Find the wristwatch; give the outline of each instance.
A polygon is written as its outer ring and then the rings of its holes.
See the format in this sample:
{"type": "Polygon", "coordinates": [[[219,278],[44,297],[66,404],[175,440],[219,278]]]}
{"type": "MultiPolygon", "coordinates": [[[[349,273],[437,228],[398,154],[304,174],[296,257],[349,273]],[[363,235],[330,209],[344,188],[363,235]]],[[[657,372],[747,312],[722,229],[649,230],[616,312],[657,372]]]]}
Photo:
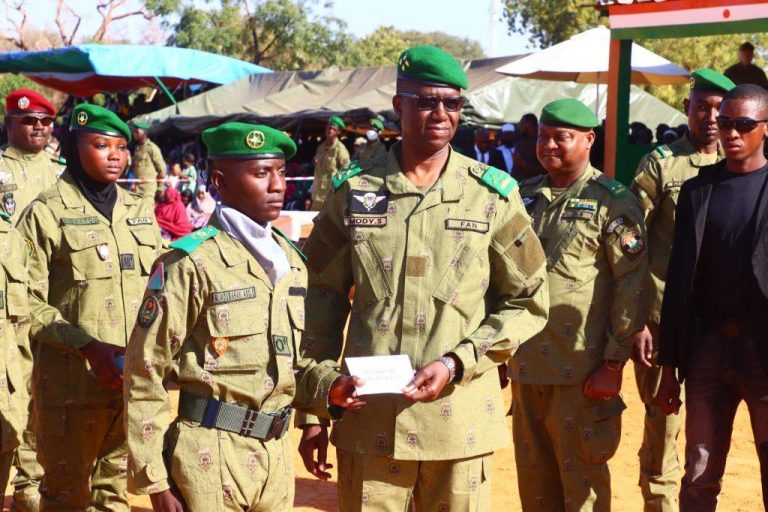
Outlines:
{"type": "Polygon", "coordinates": [[[456,364],[455,360],[451,357],[447,356],[439,357],[439,361],[443,363],[447,368],[449,370],[450,382],[455,382],[456,378],[456,364]]]}

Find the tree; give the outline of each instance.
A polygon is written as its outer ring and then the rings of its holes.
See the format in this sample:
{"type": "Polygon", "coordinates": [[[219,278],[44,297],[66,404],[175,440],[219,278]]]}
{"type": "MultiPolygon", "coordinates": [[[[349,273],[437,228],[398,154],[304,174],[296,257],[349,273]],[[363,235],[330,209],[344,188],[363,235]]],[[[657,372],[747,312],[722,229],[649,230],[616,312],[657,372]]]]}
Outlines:
{"type": "Polygon", "coordinates": [[[412,30],[408,31],[398,32],[399,37],[408,44],[402,48],[419,45],[429,45],[438,46],[458,59],[474,59],[486,57],[482,48],[478,41],[472,39],[459,37],[438,31],[426,33],[412,30]]]}
{"type": "Polygon", "coordinates": [[[391,26],[381,26],[371,33],[361,39],[358,45],[361,55],[358,65],[367,66],[373,66],[391,64],[395,63],[401,52],[410,45],[401,37],[401,33],[391,26]]]}
{"type": "Polygon", "coordinates": [[[541,48],[545,48],[568,39],[573,36],[590,28],[596,27],[601,23],[598,12],[586,0],[503,0],[504,7],[503,14],[508,23],[509,31],[526,35],[530,35],[530,41],[541,48]]]}
{"type": "MultiPolygon", "coordinates": [[[[0,80],[0,98],[5,98],[11,91],[21,88],[32,89],[45,95],[49,95],[49,91],[45,90],[38,84],[22,75],[10,74],[3,74],[0,80]]],[[[5,103],[3,100],[0,104],[0,116],[5,116],[6,112],[5,107],[5,103]]]]}

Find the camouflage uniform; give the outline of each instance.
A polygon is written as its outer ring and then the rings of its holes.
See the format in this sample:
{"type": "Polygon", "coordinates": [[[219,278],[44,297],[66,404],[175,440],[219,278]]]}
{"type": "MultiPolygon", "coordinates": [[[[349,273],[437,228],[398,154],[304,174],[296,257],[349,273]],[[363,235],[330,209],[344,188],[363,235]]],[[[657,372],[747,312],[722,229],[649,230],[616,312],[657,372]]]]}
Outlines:
{"type": "Polygon", "coordinates": [[[289,424],[290,407],[296,393],[299,402],[327,416],[327,389],[336,377],[332,362],[329,368],[311,368],[295,358],[304,326],[304,302],[307,274],[300,253],[281,236],[274,236],[287,255],[292,269],[273,286],[267,274],[243,244],[223,230],[215,215],[211,225],[172,244],[177,249],[159,260],[128,348],[125,377],[126,429],[130,456],[129,477],[131,491],[142,494],[159,492],[176,486],[189,510],[211,511],[226,510],[276,511],[292,509],[294,490],[292,444],[283,431],[267,439],[244,435],[245,423],[237,422],[234,432],[187,417],[194,403],[219,403],[224,410],[247,408],[259,415],[275,413],[289,424]],[[164,384],[169,378],[181,386],[180,415],[173,419],[164,384]],[[165,283],[157,285],[160,276],[164,276],[165,283]],[[161,297],[155,309],[154,297],[161,297]]]}
{"type": "Polygon", "coordinates": [[[350,158],[348,151],[338,137],[332,145],[328,146],[325,141],[320,143],[313,161],[314,165],[314,176],[312,196],[312,210],[319,211],[322,207],[331,189],[331,179],[333,174],[349,164],[350,158]]]}
{"type": "Polygon", "coordinates": [[[520,495],[524,510],[610,511],[610,479],[607,462],[614,454],[620,440],[621,413],[625,407],[620,395],[606,401],[589,399],[583,393],[583,385],[587,377],[606,360],[626,361],[630,354],[632,335],[641,330],[646,310],[644,289],[647,277],[646,239],[640,210],[634,196],[621,185],[589,166],[568,189],[553,189],[548,175],[525,180],[521,185],[521,194],[546,253],[550,298],[550,317],[545,329],[522,347],[510,361],[509,372],[513,382],[513,432],[520,495]]]}
{"type": "MultiPolygon", "coordinates": [[[[654,362],[657,354],[661,307],[675,226],[675,210],[681,185],[686,180],[697,175],[700,168],[715,163],[723,158],[722,152],[710,154],[698,153],[686,135],[669,145],[661,146],[644,157],[639,164],[632,188],[639,199],[643,212],[649,240],[650,296],[650,313],[646,323],[654,340],[654,362]]],[[[672,512],[677,510],[677,494],[681,475],[676,443],[682,421],[680,415],[664,415],[653,403],[661,378],[660,366],[649,368],[635,364],[635,375],[640,396],[646,407],[643,441],[639,454],[640,462],[640,485],[646,503],[645,510],[649,512],[657,511],[672,512]]]]}
{"type": "MultiPolygon", "coordinates": [[[[420,509],[490,510],[491,453],[509,442],[496,368],[545,325],[548,307],[543,251],[530,226],[513,179],[505,173],[451,151],[443,174],[429,190],[420,190],[401,172],[399,142],[383,157],[359,167],[356,163],[334,176],[334,188],[305,246],[310,274],[307,304],[307,336],[302,346],[303,353],[321,362],[356,356],[407,354],[416,370],[450,352],[461,360],[464,370],[457,382],[447,384],[435,401],[411,403],[399,395],[372,395],[360,412],[347,413],[334,425],[331,440],[338,450],[340,483],[339,488],[341,510],[404,510],[411,501],[420,509]],[[343,335],[348,315],[350,319],[346,346],[343,335]],[[356,288],[352,305],[348,298],[352,285],[356,288]]],[[[297,417],[298,424],[318,423],[317,418],[297,417]]]]}
{"type": "MultiPolygon", "coordinates": [[[[145,179],[156,180],[165,176],[166,166],[160,148],[148,138],[144,144],[137,144],[133,154],[134,170],[134,174],[137,179],[145,179]]],[[[143,183],[139,183],[136,188],[136,193],[153,203],[155,195],[158,188],[158,183],[154,181],[143,183]]]]}
{"type": "Polygon", "coordinates": [[[128,510],[125,471],[126,448],[122,422],[123,406],[121,392],[102,386],[87,366],[79,350],[93,339],[120,346],[125,345],[138,310],[148,273],[161,248],[161,240],[151,207],[138,196],[119,187],[111,222],[99,214],[83,195],[66,171],[57,184],[41,194],[29,207],[17,226],[30,247],[30,297],[32,312],[32,337],[36,342],[33,380],[35,427],[38,439],[38,456],[46,473],[40,486],[42,509],[84,509],[90,505],[115,510],[128,510]]]}

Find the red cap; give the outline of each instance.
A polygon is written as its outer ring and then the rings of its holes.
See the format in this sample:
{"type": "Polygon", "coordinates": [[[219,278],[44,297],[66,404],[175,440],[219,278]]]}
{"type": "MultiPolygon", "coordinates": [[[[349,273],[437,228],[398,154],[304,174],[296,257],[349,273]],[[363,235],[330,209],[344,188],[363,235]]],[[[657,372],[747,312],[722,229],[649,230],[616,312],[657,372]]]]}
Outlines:
{"type": "Polygon", "coordinates": [[[53,105],[42,95],[32,90],[26,89],[18,89],[13,91],[6,96],[6,114],[13,114],[40,113],[45,113],[51,116],[56,116],[56,111],[53,105]]]}

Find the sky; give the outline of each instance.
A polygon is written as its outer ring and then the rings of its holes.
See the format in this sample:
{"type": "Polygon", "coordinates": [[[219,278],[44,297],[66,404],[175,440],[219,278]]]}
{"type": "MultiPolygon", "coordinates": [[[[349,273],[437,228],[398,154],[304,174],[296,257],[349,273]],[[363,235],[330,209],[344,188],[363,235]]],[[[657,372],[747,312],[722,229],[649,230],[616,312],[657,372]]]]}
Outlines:
{"type": "MultiPolygon", "coordinates": [[[[486,54],[491,57],[525,53],[531,50],[526,36],[507,33],[507,25],[501,15],[501,0],[333,0],[331,8],[324,13],[346,20],[350,32],[359,37],[369,34],[381,25],[390,25],[402,30],[441,31],[454,35],[471,38],[480,42],[486,54]]],[[[147,39],[159,45],[164,39],[163,31],[157,22],[148,23],[139,16],[113,23],[108,33],[112,39],[126,39],[132,42],[140,42],[147,39]]],[[[96,31],[101,19],[95,11],[96,0],[69,0],[68,4],[77,12],[84,16],[78,35],[89,35],[96,31]]],[[[38,28],[44,27],[57,31],[54,21],[55,15],[55,0],[26,0],[29,6],[44,2],[52,7],[34,13],[30,22],[38,28]]],[[[202,6],[217,4],[216,0],[187,0],[202,6]]],[[[322,1],[317,9],[322,13],[322,1]]],[[[132,0],[135,7],[139,0],[132,0]]]]}

